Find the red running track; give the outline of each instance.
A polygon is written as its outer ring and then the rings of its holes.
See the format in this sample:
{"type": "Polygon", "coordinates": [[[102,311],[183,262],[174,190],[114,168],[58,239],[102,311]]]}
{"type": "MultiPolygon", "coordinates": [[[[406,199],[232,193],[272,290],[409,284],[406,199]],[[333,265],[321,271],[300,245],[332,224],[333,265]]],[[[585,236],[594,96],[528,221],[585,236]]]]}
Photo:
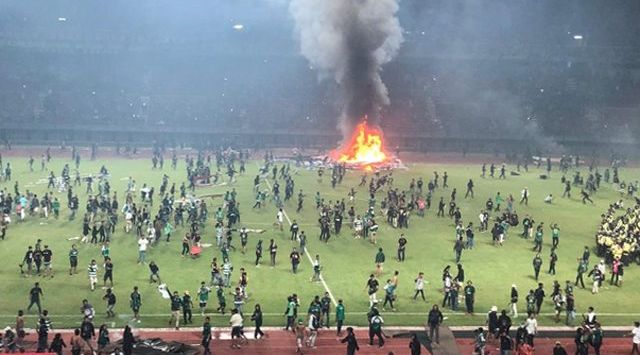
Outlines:
{"type": "MultiPolygon", "coordinates": [[[[211,346],[212,353],[216,355],[244,354],[263,355],[296,354],[295,338],[292,332],[279,331],[267,331],[268,337],[260,340],[250,340],[240,349],[232,349],[228,332],[214,332],[214,339],[211,346]]],[[[408,346],[409,340],[405,338],[387,339],[383,348],[368,345],[368,338],[366,330],[357,330],[356,333],[360,347],[358,354],[363,355],[381,354],[386,355],[391,351],[396,355],[410,354],[408,346]]],[[[318,336],[316,349],[304,348],[304,354],[341,355],[346,354],[346,346],[338,341],[333,330],[323,330],[318,336]]],[[[167,341],[177,341],[192,345],[200,344],[200,334],[199,330],[165,331],[134,331],[134,335],[144,338],[161,338],[167,341]]],[[[605,338],[600,354],[607,355],[629,354],[631,349],[631,338],[605,338]]],[[[572,338],[553,339],[549,338],[537,338],[535,342],[536,348],[534,353],[543,355],[552,354],[552,350],[556,340],[561,342],[569,354],[576,353],[572,338]]],[[[456,339],[459,353],[465,355],[473,354],[473,339],[456,339]]],[[[33,332],[26,337],[27,351],[35,351],[36,336],[33,332]]],[[[488,344],[487,349],[489,354],[499,355],[496,344],[488,344]]],[[[111,340],[119,339],[121,335],[121,330],[111,330],[111,340]]],[[[64,332],[63,337],[67,343],[71,335],[69,332],[64,332]]],[[[428,354],[427,350],[423,348],[423,354],[428,354]]],[[[70,353],[67,347],[65,355],[70,353]]],[[[433,353],[438,354],[437,347],[433,353]]],[[[594,353],[592,348],[589,353],[594,353]]]]}

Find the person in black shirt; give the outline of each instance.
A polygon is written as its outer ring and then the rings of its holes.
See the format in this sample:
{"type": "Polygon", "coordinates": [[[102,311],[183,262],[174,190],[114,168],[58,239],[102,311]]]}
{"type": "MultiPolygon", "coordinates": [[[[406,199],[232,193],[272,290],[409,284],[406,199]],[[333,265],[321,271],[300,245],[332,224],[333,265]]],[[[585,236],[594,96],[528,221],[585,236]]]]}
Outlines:
{"type": "Polygon", "coordinates": [[[337,212],[336,212],[334,216],[334,229],[336,234],[340,234],[341,229],[342,225],[342,217],[341,213],[337,212]]]}
{"type": "Polygon", "coordinates": [[[259,240],[256,246],[256,259],[255,263],[256,267],[259,266],[260,259],[262,258],[262,240],[259,240]]]}
{"type": "Polygon", "coordinates": [[[550,259],[550,264],[548,272],[549,274],[554,275],[556,274],[556,271],[555,266],[558,259],[557,253],[555,251],[555,247],[553,247],[551,248],[550,259]]]}
{"type": "Polygon", "coordinates": [[[545,294],[542,283],[538,283],[538,287],[534,292],[534,296],[536,304],[536,314],[540,314],[540,309],[544,299],[545,295],[545,294]]]}
{"type": "Polygon", "coordinates": [[[131,355],[132,353],[133,345],[135,341],[133,334],[129,325],[126,325],[124,329],[123,336],[123,343],[122,348],[124,355],[131,355]]]}
{"type": "Polygon", "coordinates": [[[45,317],[41,317],[38,326],[36,330],[38,335],[37,352],[46,352],[48,349],[48,333],[50,329],[50,323],[46,317],[46,309],[43,313],[45,317]]]}
{"type": "Polygon", "coordinates": [[[91,230],[91,238],[90,243],[95,244],[97,244],[98,240],[98,235],[99,231],[97,225],[94,223],[91,230]]]}
{"type": "Polygon", "coordinates": [[[263,321],[263,315],[262,313],[260,304],[256,304],[254,310],[254,311],[251,317],[251,320],[255,322],[254,339],[259,339],[258,336],[259,334],[260,338],[264,337],[265,335],[260,328],[261,328],[263,321]]]}
{"type": "Polygon", "coordinates": [[[351,326],[346,329],[347,331],[347,336],[341,340],[341,343],[347,343],[347,355],[354,355],[359,348],[356,337],[355,338],[354,330],[351,326]]]}
{"type": "Polygon", "coordinates": [[[107,317],[115,317],[115,313],[114,310],[116,303],[116,297],[114,293],[112,292],[111,288],[108,288],[105,295],[103,296],[103,300],[106,300],[107,304],[107,317]]]}
{"type": "Polygon", "coordinates": [[[95,329],[93,324],[89,318],[85,317],[80,327],[80,335],[82,339],[86,342],[89,347],[91,347],[91,341],[94,336],[95,338],[95,329]]]}
{"type": "MultiPolygon", "coordinates": [[[[175,329],[178,330],[179,328],[180,313],[182,306],[182,300],[179,295],[177,291],[176,290],[170,298],[171,306],[171,317],[169,321],[170,326],[174,321],[175,323],[175,329]]],[[[167,292],[170,296],[171,294],[170,289],[166,288],[167,292]]]]}
{"type": "Polygon", "coordinates": [[[293,250],[290,255],[290,258],[292,266],[292,271],[294,274],[297,273],[297,269],[300,262],[300,253],[298,253],[298,252],[294,246],[293,250]]]}
{"type": "Polygon", "coordinates": [[[473,179],[469,179],[468,183],[467,184],[467,188],[465,196],[465,200],[470,194],[471,198],[474,198],[474,192],[473,190],[474,184],[472,180],[473,179]]]}
{"type": "Polygon", "coordinates": [[[437,217],[444,217],[445,213],[444,211],[445,203],[443,199],[443,197],[441,197],[439,202],[438,204],[438,208],[437,217]]]}
{"type": "Polygon", "coordinates": [[[559,341],[556,341],[555,345],[553,349],[553,355],[567,355],[567,351],[564,348],[559,341]]]}
{"type": "Polygon", "coordinates": [[[428,315],[427,324],[429,328],[429,338],[433,341],[435,340],[436,344],[439,344],[439,327],[443,320],[443,315],[439,309],[437,305],[434,304],[428,315]]]}
{"type": "Polygon", "coordinates": [[[185,324],[190,323],[192,323],[192,308],[193,304],[189,291],[185,291],[183,297],[182,297],[183,319],[185,324]]]}
{"type": "Polygon", "coordinates": [[[299,227],[295,219],[294,218],[293,222],[290,227],[291,236],[291,240],[294,241],[296,241],[298,237],[298,233],[299,227]]]}
{"type": "MultiPolygon", "coordinates": [[[[21,271],[24,264],[26,264],[27,268],[27,273],[26,277],[31,276],[32,272],[33,257],[34,257],[33,249],[30,245],[23,259],[23,263],[21,265],[21,271]]],[[[21,272],[24,273],[24,271],[21,272]]]]}
{"type": "Polygon", "coordinates": [[[374,307],[372,306],[377,303],[377,299],[376,292],[378,291],[379,283],[374,274],[371,274],[366,284],[366,287],[368,295],[369,295],[370,307],[374,307]]]}
{"type": "Polygon", "coordinates": [[[43,296],[43,292],[41,288],[40,287],[38,282],[36,282],[29,292],[30,296],[30,303],[28,307],[27,306],[27,311],[30,311],[31,307],[35,304],[37,306],[39,315],[41,312],[42,314],[41,301],[41,297],[43,296]]]}
{"type": "Polygon", "coordinates": [[[161,283],[161,279],[159,273],[159,268],[156,263],[153,261],[149,263],[150,275],[149,282],[151,283],[156,282],[161,283]]]}
{"type": "Polygon", "coordinates": [[[501,312],[500,316],[498,318],[498,324],[499,332],[503,334],[508,334],[512,325],[512,321],[510,317],[507,315],[507,311],[503,309],[501,312]]]}
{"type": "Polygon", "coordinates": [[[501,332],[500,335],[500,348],[501,354],[510,354],[514,347],[514,343],[512,338],[510,337],[508,332],[501,332]]]}
{"type": "Polygon", "coordinates": [[[53,352],[57,354],[62,355],[63,351],[63,348],[66,348],[66,344],[62,338],[61,333],[56,333],[49,348],[49,352],[53,352]]]}
{"type": "Polygon", "coordinates": [[[40,275],[41,271],[42,259],[42,251],[36,248],[36,249],[33,253],[33,260],[36,267],[36,271],[37,275],[40,275]]]}
{"type": "Polygon", "coordinates": [[[421,345],[415,333],[414,333],[412,334],[411,335],[411,339],[409,345],[410,350],[411,348],[411,355],[420,355],[421,353],[421,345]]]}
{"type": "Polygon", "coordinates": [[[106,287],[106,283],[108,279],[110,283],[110,287],[113,287],[113,264],[111,260],[111,258],[107,257],[105,261],[104,267],[105,273],[104,271],[103,282],[106,287]]]}
{"type": "Polygon", "coordinates": [[[274,240],[275,239],[271,239],[270,242],[269,249],[271,262],[271,266],[274,267],[276,262],[277,245],[274,240]]]}
{"type": "Polygon", "coordinates": [[[401,234],[398,240],[398,251],[397,249],[398,257],[398,261],[402,262],[403,261],[405,260],[405,252],[406,248],[407,240],[404,235],[405,234],[401,234]]]}

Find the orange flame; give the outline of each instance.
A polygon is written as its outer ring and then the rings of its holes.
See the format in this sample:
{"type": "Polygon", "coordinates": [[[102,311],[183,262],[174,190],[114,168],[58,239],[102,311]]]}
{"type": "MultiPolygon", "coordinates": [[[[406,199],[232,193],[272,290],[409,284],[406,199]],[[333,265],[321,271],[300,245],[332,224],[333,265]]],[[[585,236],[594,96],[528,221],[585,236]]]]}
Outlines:
{"type": "Polygon", "coordinates": [[[366,120],[356,126],[354,133],[348,142],[341,147],[338,151],[334,152],[334,156],[340,162],[344,162],[350,164],[360,164],[365,166],[369,170],[371,169],[370,165],[386,162],[388,157],[385,151],[382,131],[378,128],[368,126],[366,120]]]}

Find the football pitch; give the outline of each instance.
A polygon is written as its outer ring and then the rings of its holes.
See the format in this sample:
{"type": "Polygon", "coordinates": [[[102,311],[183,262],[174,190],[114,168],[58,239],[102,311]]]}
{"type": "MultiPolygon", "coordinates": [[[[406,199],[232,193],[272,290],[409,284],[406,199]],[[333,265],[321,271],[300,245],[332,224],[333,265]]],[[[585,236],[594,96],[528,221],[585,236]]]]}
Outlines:
{"type": "MultiPolygon", "coordinates": [[[[500,192],[504,198],[512,194],[516,200],[514,206],[521,220],[528,214],[545,225],[541,279],[549,296],[553,281],[575,280],[577,261],[585,245],[592,248],[591,265],[596,261],[594,235],[602,214],[610,203],[621,197],[613,185],[603,183],[593,198],[595,205],[581,203],[577,186],[571,199],[560,198],[563,188],[556,165],[548,180],[538,178],[543,171],[531,166],[528,173],[502,180],[481,177],[481,164],[449,164],[407,163],[408,169],[393,171],[394,187],[408,191],[410,179],[422,177],[427,183],[435,171],[449,174],[449,189],[436,188],[431,208],[424,218],[411,214],[408,229],[397,230],[385,223],[385,218],[378,216],[378,246],[364,239],[354,239],[345,221],[341,235],[333,234],[327,244],[319,241],[318,212],[315,208],[314,196],[317,190],[326,201],[346,199],[351,186],[357,189],[355,205],[358,214],[364,214],[368,205],[367,187],[357,187],[363,172],[350,170],[341,184],[332,189],[329,175],[319,184],[315,171],[292,167],[295,188],[294,197],[283,206],[287,216],[284,232],[274,228],[277,207],[271,202],[261,209],[252,209],[255,199],[252,183],[261,162],[247,162],[247,173],[238,177],[234,184],[214,187],[197,187],[196,195],[223,193],[235,187],[241,215],[241,227],[266,230],[263,234],[250,233],[247,254],[240,253],[238,234],[234,233],[235,250],[230,256],[234,269],[232,280],[236,285],[241,266],[248,272],[248,299],[244,307],[246,326],[255,303],[260,303],[265,315],[265,325],[285,325],[286,296],[296,292],[300,299],[300,314],[304,314],[312,298],[328,291],[337,299],[342,299],[346,307],[346,324],[365,325],[369,302],[365,286],[368,277],[375,269],[374,260],[378,247],[384,248],[386,259],[381,285],[397,270],[400,275],[395,312],[389,310],[382,312],[386,325],[413,326],[422,325],[432,304],[443,302],[441,272],[447,264],[455,270],[454,251],[455,232],[452,218],[436,218],[437,204],[442,195],[448,203],[452,188],[457,188],[457,199],[464,221],[479,224],[478,215],[488,199],[500,192]],[[303,255],[298,274],[292,274],[288,255],[297,243],[289,240],[288,221],[295,219],[307,235],[307,248],[310,256],[321,255],[323,282],[311,282],[312,268],[309,257],[303,255]],[[558,222],[561,232],[556,276],[547,274],[551,241],[548,225],[558,222]],[[417,272],[425,272],[427,302],[412,300],[417,272]],[[403,232],[408,240],[406,262],[395,261],[397,238],[403,232]],[[270,268],[267,247],[271,237],[278,243],[277,267],[270,268]],[[261,267],[255,267],[255,246],[259,238],[263,240],[265,251],[261,267]],[[518,204],[520,191],[527,186],[532,194],[528,206],[518,204]],[[466,182],[471,178],[475,182],[475,199],[465,199],[466,182]],[[301,188],[306,196],[303,211],[296,213],[296,195],[301,188]],[[553,204],[545,204],[543,198],[550,193],[555,197],[553,204]]],[[[74,327],[81,323],[81,300],[87,298],[97,312],[95,324],[105,323],[120,326],[130,322],[129,294],[136,285],[142,294],[141,327],[167,327],[171,304],[160,296],[156,284],[149,284],[149,267],[137,264],[138,254],[135,233],[123,233],[124,219],[121,215],[110,245],[114,269],[114,291],[118,299],[115,318],[107,318],[103,289],[90,290],[86,268],[91,259],[102,260],[99,245],[82,244],[76,238],[82,234],[82,218],[87,197],[85,184],[74,189],[80,199],[79,217],[69,222],[66,192],[53,191],[62,204],[60,219],[29,217],[21,224],[14,215],[5,240],[0,242],[0,256],[3,266],[0,272],[0,324],[12,324],[18,309],[27,309],[29,289],[39,280],[44,293],[43,307],[49,310],[54,327],[74,327]],[[28,246],[34,244],[39,238],[54,252],[54,278],[22,277],[18,267],[28,246]],[[79,246],[79,274],[71,276],[68,272],[68,251],[73,243],[79,246]]],[[[494,246],[489,232],[476,234],[474,250],[464,250],[461,261],[467,277],[476,287],[475,315],[464,315],[464,301],[457,312],[445,309],[446,325],[484,325],[486,312],[493,306],[508,309],[511,285],[516,284],[520,294],[518,313],[526,315],[524,298],[528,290],[536,287],[532,269],[533,240],[520,238],[521,224],[509,230],[503,247],[494,246]]],[[[215,245],[214,212],[223,202],[222,198],[208,199],[209,221],[202,234],[202,243],[214,245],[204,248],[200,258],[180,257],[181,243],[186,228],[176,228],[170,242],[161,241],[147,252],[147,260],[157,262],[163,280],[173,292],[189,290],[194,300],[194,326],[202,323],[195,297],[201,281],[210,282],[210,262],[214,256],[221,260],[221,253],[215,245]]],[[[633,263],[625,271],[623,287],[609,286],[607,279],[599,294],[592,296],[586,276],[587,289],[574,288],[578,315],[593,305],[603,325],[627,325],[640,317],[637,299],[640,289],[639,266],[633,263]]],[[[150,159],[99,158],[95,161],[83,160],[80,165],[80,173],[97,175],[102,164],[109,170],[111,191],[117,191],[121,207],[129,175],[135,179],[138,189],[145,183],[158,189],[164,173],[170,176],[169,185],[186,181],[185,159],[179,159],[177,170],[172,170],[168,158],[163,170],[152,170],[150,159]]],[[[41,196],[46,192],[48,171],[40,171],[39,160],[34,163],[35,172],[28,171],[28,157],[5,157],[3,163],[10,162],[13,170],[12,182],[0,182],[0,186],[12,194],[16,180],[23,194],[27,189],[41,196]]],[[[228,316],[215,313],[217,302],[214,291],[210,296],[208,310],[214,326],[228,326],[228,316]]],[[[553,325],[553,305],[547,295],[538,321],[546,325],[553,325]]],[[[59,176],[64,164],[74,165],[70,158],[54,157],[46,168],[59,176]]],[[[621,168],[619,177],[624,181],[636,181],[639,169],[621,168]]],[[[260,183],[266,190],[273,182],[270,175],[260,183]]],[[[227,292],[227,310],[231,309],[232,299],[230,287],[227,292]]],[[[160,199],[158,195],[151,210],[155,216],[160,199]]],[[[376,197],[378,206],[384,195],[380,191],[376,197]]],[[[36,320],[31,317],[28,326],[34,326],[36,320]]],[[[382,289],[377,293],[380,300],[384,298],[382,289]]],[[[332,304],[331,317],[333,323],[335,308],[332,304]]],[[[98,278],[102,287],[102,267],[98,278]]],[[[586,165],[580,173],[588,174],[586,165]]],[[[626,200],[626,207],[634,203],[626,200]]]]}

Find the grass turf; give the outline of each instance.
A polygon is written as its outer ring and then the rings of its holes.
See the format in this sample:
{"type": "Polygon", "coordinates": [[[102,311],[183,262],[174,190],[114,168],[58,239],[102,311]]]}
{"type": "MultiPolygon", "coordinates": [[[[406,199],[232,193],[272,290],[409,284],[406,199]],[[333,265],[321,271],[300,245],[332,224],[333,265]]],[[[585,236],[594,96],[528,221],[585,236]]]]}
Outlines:
{"type": "MultiPolygon", "coordinates": [[[[0,258],[4,265],[0,273],[3,297],[0,303],[0,324],[11,324],[18,309],[25,309],[28,303],[28,291],[35,281],[40,281],[44,291],[43,304],[57,327],[79,326],[81,300],[87,297],[97,310],[96,323],[105,322],[120,326],[130,321],[129,294],[136,284],[142,293],[142,327],[168,326],[169,302],[161,298],[156,285],[148,283],[148,266],[137,264],[137,249],[134,234],[124,234],[122,216],[111,244],[118,315],[113,319],[104,318],[106,306],[102,300],[103,290],[90,291],[86,268],[91,259],[101,260],[100,246],[80,245],[79,274],[69,277],[67,252],[73,242],[66,239],[81,235],[81,217],[71,222],[67,220],[66,193],[56,193],[63,206],[60,220],[29,217],[25,223],[11,223],[5,240],[0,242],[0,258]],[[54,279],[22,278],[17,267],[28,245],[33,245],[39,237],[54,251],[54,279]]],[[[514,204],[521,220],[526,213],[548,226],[554,221],[560,225],[561,234],[556,277],[543,273],[540,280],[549,294],[553,280],[575,280],[576,257],[580,257],[584,245],[594,246],[594,234],[601,214],[609,203],[620,196],[606,183],[594,197],[595,205],[583,205],[576,195],[573,199],[561,199],[560,172],[554,171],[550,180],[540,180],[538,169],[504,180],[480,178],[480,165],[449,165],[409,164],[409,171],[394,171],[394,186],[407,190],[410,179],[422,176],[427,182],[433,175],[433,171],[448,172],[450,189],[436,189],[433,206],[443,195],[448,202],[451,189],[456,187],[465,226],[468,221],[478,224],[477,216],[487,199],[499,191],[505,198],[510,194],[519,199],[521,189],[526,186],[531,190],[529,206],[514,204]],[[475,181],[475,199],[463,199],[468,178],[475,181]],[[553,205],[544,204],[542,200],[548,192],[557,197],[553,205]]],[[[291,242],[287,230],[280,232],[273,228],[276,210],[272,203],[261,209],[251,210],[254,200],[252,183],[259,166],[247,163],[247,173],[233,185],[238,192],[242,225],[268,230],[263,235],[249,234],[249,250],[245,256],[238,251],[230,253],[234,269],[233,280],[238,280],[240,267],[247,268],[249,279],[249,299],[244,309],[249,315],[256,301],[262,305],[266,325],[283,325],[287,294],[296,293],[301,297],[301,314],[305,314],[307,306],[314,295],[322,295],[325,290],[322,284],[309,282],[313,269],[304,256],[297,275],[291,273],[288,255],[295,243],[291,242]],[[261,268],[254,267],[254,249],[257,239],[264,239],[265,247],[271,237],[279,244],[277,267],[269,267],[266,253],[261,268]]],[[[397,269],[400,273],[397,306],[398,313],[382,312],[388,325],[422,325],[431,304],[442,302],[440,275],[445,265],[454,265],[453,243],[455,234],[452,219],[435,217],[434,206],[424,218],[411,216],[409,230],[403,230],[408,239],[407,258],[402,264],[395,261],[396,240],[400,232],[386,225],[380,217],[379,245],[385,249],[387,260],[381,284],[397,269]],[[419,271],[424,272],[429,283],[426,288],[427,302],[412,302],[413,280],[419,271]]],[[[365,325],[368,302],[365,286],[366,279],[373,270],[376,247],[365,240],[352,238],[346,225],[340,237],[333,235],[328,245],[318,241],[317,214],[312,196],[319,190],[326,200],[345,198],[350,187],[358,185],[361,173],[350,171],[341,185],[332,190],[328,177],[319,185],[314,171],[299,170],[295,176],[296,190],[302,189],[307,196],[303,212],[297,214],[295,197],[285,207],[289,217],[297,220],[308,235],[308,251],[321,256],[324,278],[334,296],[345,301],[348,324],[365,325]]],[[[504,247],[493,247],[489,233],[476,233],[476,248],[463,252],[462,261],[468,278],[476,285],[476,316],[463,315],[464,303],[456,314],[446,311],[449,325],[476,325],[484,323],[484,314],[492,305],[507,309],[511,284],[516,283],[520,292],[519,312],[524,313],[526,292],[536,285],[531,264],[533,241],[519,238],[521,226],[511,229],[504,247]]],[[[221,255],[216,247],[205,248],[199,260],[179,257],[183,228],[177,228],[170,243],[162,241],[148,252],[147,260],[154,260],[159,266],[162,277],[172,291],[190,291],[194,297],[200,282],[210,280],[210,258],[221,255]]],[[[623,288],[604,286],[599,295],[591,295],[590,290],[575,289],[578,313],[593,305],[599,313],[616,314],[598,317],[607,325],[626,325],[637,318],[636,297],[640,288],[636,264],[627,269],[623,288]]],[[[166,163],[164,170],[152,170],[148,159],[110,159],[81,162],[81,173],[97,173],[103,163],[111,173],[112,190],[122,199],[127,176],[133,176],[139,188],[144,183],[159,186],[163,172],[178,186],[185,178],[185,167],[182,159],[174,172],[166,163]]],[[[43,196],[48,172],[30,172],[25,158],[4,158],[12,163],[13,181],[0,183],[2,187],[13,193],[13,183],[18,179],[23,193],[27,188],[43,196]]],[[[212,213],[223,202],[219,199],[209,204],[210,222],[203,235],[203,243],[215,243],[212,213]]],[[[546,229],[543,251],[543,271],[547,270],[551,233],[546,229]]],[[[367,204],[365,188],[359,188],[355,210],[363,213],[367,204]]],[[[67,159],[54,158],[48,166],[58,175],[67,159]]],[[[232,186],[198,188],[197,194],[226,191],[232,186]]],[[[635,179],[638,169],[622,169],[621,180],[635,179]]],[[[228,316],[213,315],[213,326],[228,325],[228,316]]],[[[84,186],[77,189],[82,212],[86,199],[84,186]]],[[[542,308],[543,313],[553,313],[551,301],[547,298],[542,308]]],[[[539,322],[553,325],[552,315],[541,315],[539,322]]],[[[217,307],[216,294],[211,295],[208,313],[217,307]]],[[[194,324],[201,324],[201,317],[194,314],[194,324]]],[[[233,241],[237,248],[239,244],[237,235],[233,241]]],[[[229,294],[227,298],[228,309],[232,300],[229,294]]]]}

